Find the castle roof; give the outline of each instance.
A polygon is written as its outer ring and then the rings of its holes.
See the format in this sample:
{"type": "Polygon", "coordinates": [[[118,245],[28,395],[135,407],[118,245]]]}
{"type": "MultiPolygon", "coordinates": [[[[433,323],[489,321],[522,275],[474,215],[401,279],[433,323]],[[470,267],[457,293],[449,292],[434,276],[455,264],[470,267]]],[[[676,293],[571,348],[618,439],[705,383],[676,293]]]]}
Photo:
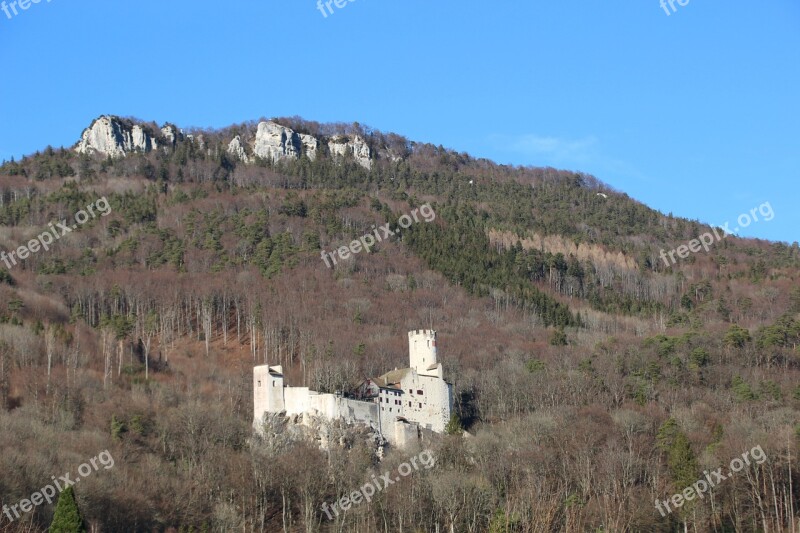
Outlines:
{"type": "Polygon", "coordinates": [[[374,378],[375,383],[382,388],[387,388],[400,389],[400,381],[404,378],[411,372],[411,368],[405,368],[403,369],[397,369],[386,373],[378,378],[374,378]]]}

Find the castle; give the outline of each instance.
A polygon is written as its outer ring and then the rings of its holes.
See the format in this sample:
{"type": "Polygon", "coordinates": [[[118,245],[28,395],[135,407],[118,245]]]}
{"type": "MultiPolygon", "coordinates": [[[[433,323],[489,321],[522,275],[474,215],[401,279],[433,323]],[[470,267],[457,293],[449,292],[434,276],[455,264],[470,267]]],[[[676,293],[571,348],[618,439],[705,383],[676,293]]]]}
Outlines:
{"type": "Polygon", "coordinates": [[[442,364],[437,361],[436,332],[432,330],[415,330],[408,333],[410,367],[391,371],[379,377],[364,380],[349,397],[339,393],[332,394],[313,391],[306,387],[285,387],[282,367],[265,365],[255,367],[253,372],[254,382],[254,426],[260,432],[265,413],[281,413],[287,416],[296,415],[315,415],[329,420],[342,419],[348,423],[366,425],[376,430],[391,444],[400,447],[414,441],[428,431],[443,433],[451,415],[452,407],[452,385],[444,380],[442,364]]]}

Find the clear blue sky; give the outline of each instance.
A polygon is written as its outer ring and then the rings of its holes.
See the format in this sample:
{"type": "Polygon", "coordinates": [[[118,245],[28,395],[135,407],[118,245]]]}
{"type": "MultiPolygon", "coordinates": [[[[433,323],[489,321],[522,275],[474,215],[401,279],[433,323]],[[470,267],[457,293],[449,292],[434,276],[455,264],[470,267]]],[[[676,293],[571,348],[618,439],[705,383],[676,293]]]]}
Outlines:
{"type": "Polygon", "coordinates": [[[4,75],[0,90],[0,160],[31,153],[48,145],[71,146],[94,117],[108,113],[188,126],[219,127],[264,116],[298,115],[317,121],[354,121],[505,163],[543,165],[585,171],[657,209],[715,224],[731,220],[764,202],[770,202],[776,218],[752,225],[741,234],[791,242],[800,239],[800,6],[796,0],[710,2],[693,0],[667,17],[658,0],[627,2],[513,0],[490,2],[443,0],[356,0],[324,18],[312,0],[210,2],[205,0],[140,0],[133,2],[89,0],[42,0],[10,19],[0,10],[0,36],[4,75]]]}

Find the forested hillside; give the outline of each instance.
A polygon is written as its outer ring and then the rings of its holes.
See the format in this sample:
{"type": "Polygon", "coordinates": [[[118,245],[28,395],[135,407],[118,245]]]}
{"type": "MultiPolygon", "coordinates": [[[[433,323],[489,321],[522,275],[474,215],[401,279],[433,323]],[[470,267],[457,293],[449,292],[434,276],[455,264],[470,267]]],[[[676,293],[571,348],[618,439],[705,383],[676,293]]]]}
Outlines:
{"type": "MultiPolygon", "coordinates": [[[[659,256],[711,230],[706,224],[661,214],[590,176],[548,168],[509,167],[354,124],[319,124],[294,117],[276,121],[302,134],[362,136],[376,156],[371,168],[321,150],[315,160],[241,162],[226,149],[234,135],[252,143],[256,122],[183,136],[168,147],[117,159],[52,148],[0,167],[0,250],[12,251],[103,198],[109,207],[25,259],[0,264],[0,493],[3,505],[14,504],[105,449],[116,462],[74,485],[74,496],[85,523],[99,531],[542,531],[800,531],[800,476],[796,462],[800,440],[800,246],[730,236],[669,266],[659,256]],[[252,369],[255,364],[282,364],[289,384],[326,392],[349,389],[361,380],[407,364],[407,330],[436,328],[446,379],[454,384],[458,417],[469,436],[454,431],[426,445],[437,454],[436,468],[420,471],[331,522],[321,508],[413,455],[393,449],[381,463],[361,441],[321,451],[311,442],[253,437],[252,369]],[[707,495],[664,515],[653,506],[759,445],[767,457],[730,476],[707,495]],[[395,235],[328,268],[320,253],[339,248],[387,223],[395,235]],[[426,203],[436,212],[435,220],[400,227],[399,217],[426,203]]],[[[0,532],[46,531],[56,507],[46,503],[12,521],[0,514],[0,532]]],[[[156,135],[158,126],[128,119],[156,135]]]]}

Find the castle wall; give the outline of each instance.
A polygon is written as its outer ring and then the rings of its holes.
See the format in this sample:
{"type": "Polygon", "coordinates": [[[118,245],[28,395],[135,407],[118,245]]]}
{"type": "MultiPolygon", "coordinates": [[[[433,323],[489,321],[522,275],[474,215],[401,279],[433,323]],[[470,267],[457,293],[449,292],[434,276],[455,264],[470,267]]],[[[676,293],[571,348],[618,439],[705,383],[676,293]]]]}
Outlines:
{"type": "Polygon", "coordinates": [[[366,402],[347,399],[341,399],[343,404],[343,409],[348,415],[344,417],[352,422],[360,422],[376,428],[379,426],[379,422],[378,405],[371,402],[366,402]]]}
{"type": "Polygon", "coordinates": [[[285,387],[283,390],[286,414],[289,415],[301,414],[310,410],[311,406],[311,400],[310,389],[307,387],[285,387]]]}
{"type": "Polygon", "coordinates": [[[403,410],[406,420],[417,422],[423,427],[442,433],[449,420],[452,407],[452,389],[450,385],[440,378],[432,376],[423,376],[411,371],[401,382],[403,393],[403,410]]]}
{"type": "Polygon", "coordinates": [[[394,439],[387,439],[394,445],[403,448],[418,441],[418,428],[417,424],[398,421],[394,423],[393,431],[387,433],[393,434],[394,439]]]}

